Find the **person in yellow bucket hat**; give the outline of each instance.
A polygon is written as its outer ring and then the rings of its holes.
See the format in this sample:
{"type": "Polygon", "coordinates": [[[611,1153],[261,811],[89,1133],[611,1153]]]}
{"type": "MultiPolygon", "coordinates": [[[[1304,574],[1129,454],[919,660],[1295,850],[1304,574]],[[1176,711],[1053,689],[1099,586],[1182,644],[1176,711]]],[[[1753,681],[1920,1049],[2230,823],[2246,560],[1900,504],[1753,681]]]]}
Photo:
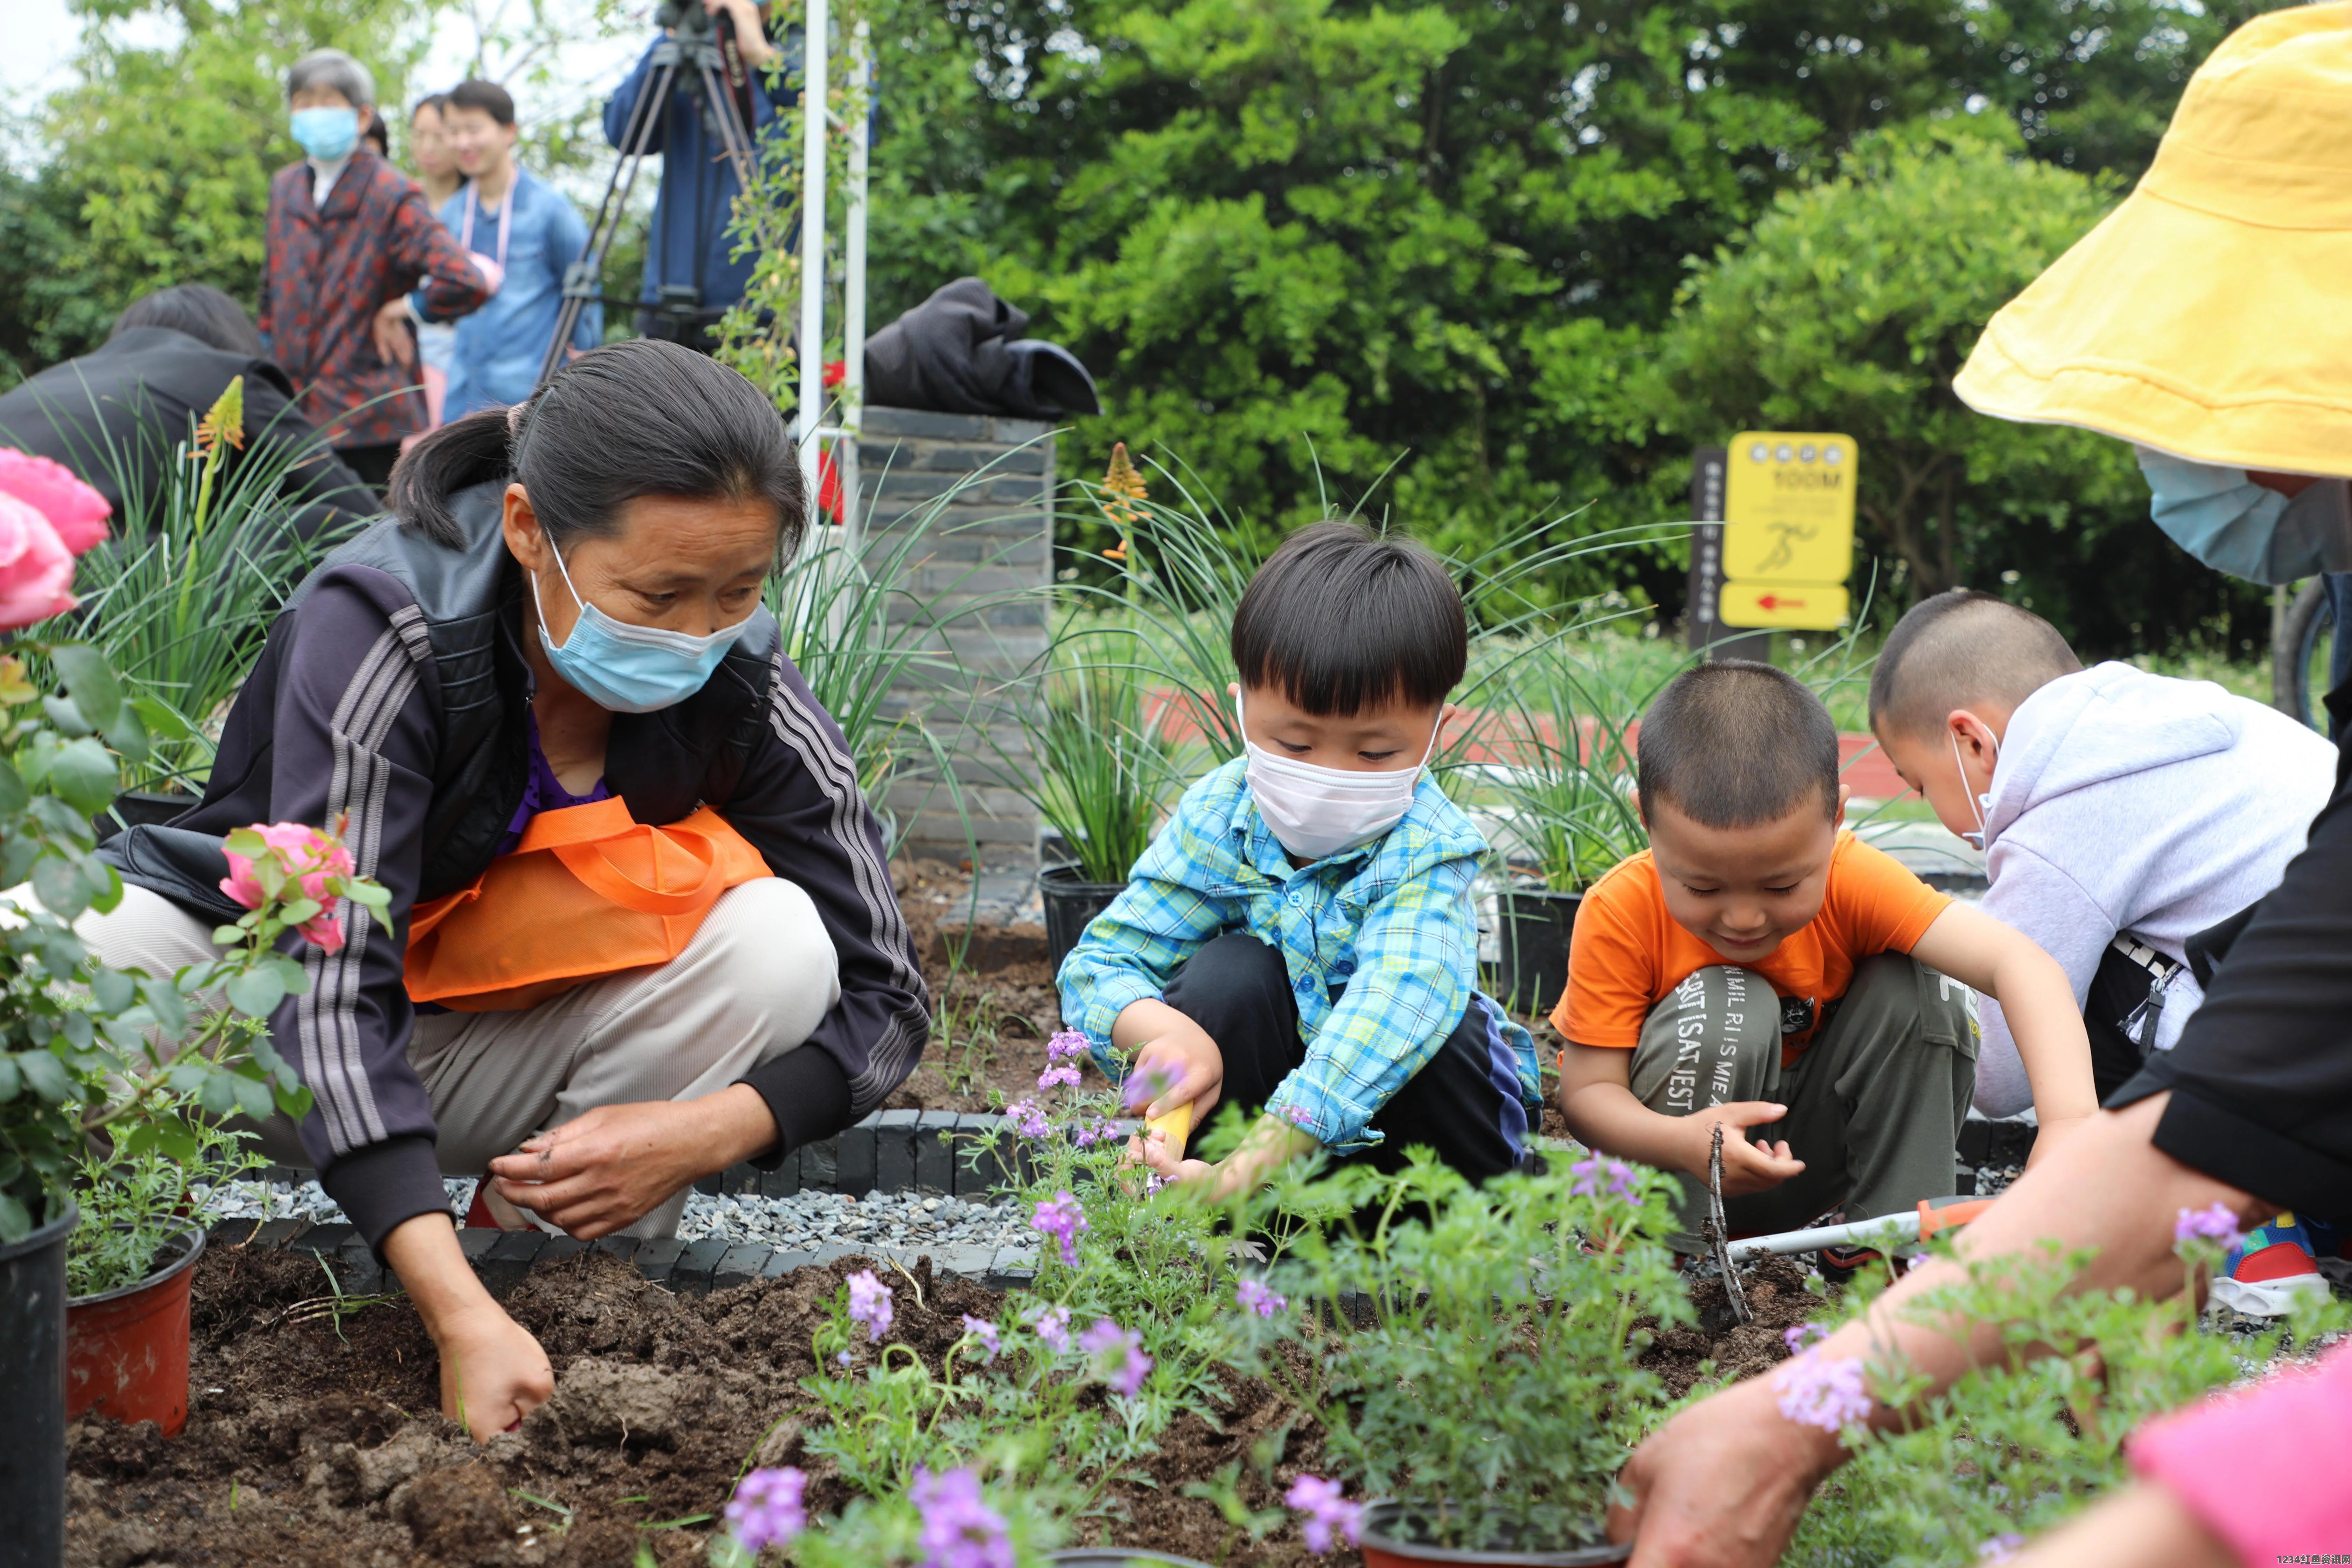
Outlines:
{"type": "MultiPolygon", "coordinates": [[[[2117,437],[2180,464],[2291,478],[2248,487],[2281,496],[2352,476],[2352,3],[2278,11],[2248,24],[2225,41],[2191,80],[2153,167],[2131,197],[1991,321],[1957,386],[1971,406],[1998,417],[2077,425],[2117,437]]],[[[2246,1232],[2277,1214],[2352,1219],[2352,1058],[2341,1047],[2352,995],[2352,784],[2313,821],[2307,847],[2245,926],[2180,1040],[1973,1221],[1958,1245],[1971,1260],[2030,1256],[2048,1243],[2089,1256],[2077,1286],[2162,1297],[2183,1288],[2180,1235],[2246,1232]]],[[[1805,1381],[1848,1362],[1880,1363],[1897,1352],[1915,1369],[1914,1400],[1937,1398],[1979,1361],[2009,1353],[2000,1323],[1912,1321],[1923,1297],[1956,1284],[1957,1266],[1932,1258],[1886,1290],[1861,1321],[1807,1349],[1801,1366],[1735,1384],[1685,1409],[1640,1446],[1623,1472],[1608,1533],[1634,1544],[1629,1568],[1764,1568],[1779,1560],[1814,1491],[1849,1455],[1805,1381]]],[[[2241,1560],[2210,1528],[2182,1512],[2162,1532],[2066,1542],[2071,1563],[2218,1566],[2241,1560]]],[[[1899,1428],[1912,1411],[1879,1405],[1874,1391],[1858,1419],[1899,1428]]],[[[2152,469],[2160,518],[2172,475],[2152,469]]]]}
{"type": "MultiPolygon", "coordinates": [[[[2310,5],[2266,16],[2231,35],[2190,80],[2150,170],[2118,208],[1991,319],[1954,387],[1976,412],[2016,421],[2075,425],[2132,442],[2152,491],[2151,518],[2194,559],[2229,574],[2271,586],[2325,574],[2339,628],[2352,625],[2352,311],[2345,309],[2352,263],[2352,4],[2310,5]]],[[[2352,673],[2352,636],[2337,636],[2329,686],[2340,689],[2352,673]]]]}

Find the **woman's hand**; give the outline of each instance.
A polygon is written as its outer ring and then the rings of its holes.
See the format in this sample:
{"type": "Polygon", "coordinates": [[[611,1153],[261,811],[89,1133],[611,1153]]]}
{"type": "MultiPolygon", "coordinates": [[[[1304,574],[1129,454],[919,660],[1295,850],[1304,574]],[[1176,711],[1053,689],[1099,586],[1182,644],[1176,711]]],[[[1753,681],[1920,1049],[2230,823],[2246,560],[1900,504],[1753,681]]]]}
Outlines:
{"type": "Polygon", "coordinates": [[[740,1083],[714,1095],[686,1101],[656,1101],[603,1106],[526,1141],[517,1152],[492,1161],[489,1169],[499,1195],[584,1241],[612,1234],[634,1223],[692,1182],[768,1150],[776,1141],[776,1122],[756,1090],[740,1083]]]}
{"type": "Polygon", "coordinates": [[[411,328],[407,298],[404,296],[383,303],[373,317],[372,330],[374,347],[382,362],[388,365],[414,367],[416,358],[415,340],[411,328]]]}
{"type": "Polygon", "coordinates": [[[443,1414],[463,1424],[478,1442],[517,1426],[523,1416],[551,1395],[553,1381],[549,1359],[536,1340],[504,1312],[478,1279],[457,1243],[455,1227],[445,1211],[413,1215],[385,1237],[382,1251],[421,1315],[438,1352],[443,1414]]]}

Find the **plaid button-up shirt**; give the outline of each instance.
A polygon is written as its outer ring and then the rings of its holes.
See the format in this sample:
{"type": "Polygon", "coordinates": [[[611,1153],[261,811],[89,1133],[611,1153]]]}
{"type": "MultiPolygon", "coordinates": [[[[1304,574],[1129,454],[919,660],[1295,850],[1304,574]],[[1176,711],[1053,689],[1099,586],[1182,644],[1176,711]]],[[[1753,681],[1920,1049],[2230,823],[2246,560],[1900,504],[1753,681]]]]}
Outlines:
{"type": "Polygon", "coordinates": [[[1516,1059],[1521,1098],[1534,1118],[1541,1104],[1533,1040],[1497,1004],[1476,991],[1477,936],[1472,883],[1486,847],[1475,826],[1426,776],[1402,822],[1371,844],[1294,868],[1249,794],[1244,761],[1233,761],[1195,783],[1135,868],[1126,890],[1089,927],[1057,974],[1065,1023],[1087,1036],[1096,1060],[1117,1083],[1129,1065],[1109,1047],[1113,1021],[1132,1002],[1160,998],[1171,975],[1204,943],[1229,931],[1244,931],[1279,951],[1290,975],[1307,1047],[1304,1062],[1279,1084],[1267,1107],[1339,1153],[1368,1147],[1382,1137],[1369,1120],[1437,1053],[1470,1005],[1481,1006],[1516,1059]]]}

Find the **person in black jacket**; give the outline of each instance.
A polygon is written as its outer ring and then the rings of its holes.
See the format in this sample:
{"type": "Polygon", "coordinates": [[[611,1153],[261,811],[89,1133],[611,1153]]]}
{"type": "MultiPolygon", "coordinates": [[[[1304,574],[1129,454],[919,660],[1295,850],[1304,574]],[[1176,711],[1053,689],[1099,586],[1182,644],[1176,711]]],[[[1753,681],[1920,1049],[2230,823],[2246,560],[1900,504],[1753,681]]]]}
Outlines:
{"type": "MultiPolygon", "coordinates": [[[[210,953],[209,931],[240,911],[222,890],[224,835],[247,824],[289,821],[344,829],[358,871],[389,889],[392,941],[346,907],[340,950],[300,949],[311,984],[277,1008],[270,1032],[316,1099],[299,1130],[299,1154],[404,1283],[441,1349],[445,1409],[486,1438],[550,1394],[546,1356],[480,1288],[458,1247],[442,1177],[482,1174],[499,1197],[577,1237],[671,1233],[692,1182],[743,1160],[776,1160],[871,1111],[914,1068],[929,1034],[926,989],[845,740],[786,655],[761,586],[800,542],[805,516],[795,450],[775,410],[740,374],[670,342],[634,340],[583,354],[516,408],[478,412],[425,437],[394,471],[390,517],[331,554],[292,596],[231,713],[204,800],[168,826],[133,827],[104,851],[128,884],[121,905],[79,928],[105,963],[164,974],[210,953]],[[472,888],[541,813],[613,797],[636,824],[669,826],[710,806],[772,872],[727,890],[670,963],[589,978],[532,1007],[440,1013],[413,1004],[403,973],[412,909],[472,888]]],[[[280,1119],[261,1128],[261,1149],[281,1158],[298,1131],[280,1119]]],[[[541,923],[527,931],[541,947],[568,938],[541,923]]]]}
{"type": "Polygon", "coordinates": [[[340,461],[294,407],[295,390],[283,370],[268,358],[257,330],[241,307],[218,289],[191,283],[158,290],[133,303],[120,315],[106,344],[95,353],[56,364],[0,396],[0,443],[58,461],[91,485],[115,507],[116,532],[133,535],[149,529],[173,451],[235,378],[243,377],[245,445],[230,459],[239,465],[265,458],[287,464],[286,493],[302,501],[291,522],[305,537],[341,517],[370,517],[381,510],[376,495],[340,461]]]}

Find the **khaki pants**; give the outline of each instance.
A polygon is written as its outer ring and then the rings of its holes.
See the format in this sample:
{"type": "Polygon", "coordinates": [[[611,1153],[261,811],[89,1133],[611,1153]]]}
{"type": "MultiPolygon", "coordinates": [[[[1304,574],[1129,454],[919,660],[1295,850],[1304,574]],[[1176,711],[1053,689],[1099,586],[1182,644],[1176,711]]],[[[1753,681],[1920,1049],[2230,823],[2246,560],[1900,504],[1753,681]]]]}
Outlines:
{"type": "MultiPolygon", "coordinates": [[[[1726,1199],[1726,1218],[1733,1234],[1769,1234],[1800,1228],[1843,1203],[1849,1221],[1878,1217],[1953,1192],[1957,1135],[1973,1094],[1978,1035],[1968,988],[1899,952],[1863,959],[1845,994],[1831,1004],[1812,1043],[1792,1065],[1781,1067],[1780,999],[1761,974],[1727,965],[1698,970],[1652,1009],[1629,1069],[1632,1092],[1652,1110],[1681,1116],[1730,1101],[1769,1100],[1788,1107],[1782,1120],[1750,1130],[1750,1142],[1786,1141],[1807,1169],[1771,1190],[1726,1199]]],[[[1706,1206],[1705,1182],[1685,1174],[1678,1250],[1694,1251],[1706,1206]]]]}
{"type": "MultiPolygon", "coordinates": [[[[491,1158],[511,1152],[524,1140],[601,1105],[695,1099],[724,1089],[752,1068],[800,1046],[840,998],[836,953],[808,894],[791,881],[769,877],[738,886],[722,895],[685,950],[667,965],[629,970],[592,981],[527,1010],[416,1016],[407,1056],[429,1095],[437,1129],[436,1152],[444,1174],[479,1177],[491,1158]]],[[[75,928],[102,963],[163,975],[215,955],[208,923],[151,891],[132,885],[111,914],[85,914],[75,928]]],[[[283,1163],[309,1164],[293,1123],[280,1113],[255,1128],[258,1151],[283,1163]]],[[[648,1238],[674,1234],[688,1193],[682,1189],[621,1234],[648,1238]]]]}

